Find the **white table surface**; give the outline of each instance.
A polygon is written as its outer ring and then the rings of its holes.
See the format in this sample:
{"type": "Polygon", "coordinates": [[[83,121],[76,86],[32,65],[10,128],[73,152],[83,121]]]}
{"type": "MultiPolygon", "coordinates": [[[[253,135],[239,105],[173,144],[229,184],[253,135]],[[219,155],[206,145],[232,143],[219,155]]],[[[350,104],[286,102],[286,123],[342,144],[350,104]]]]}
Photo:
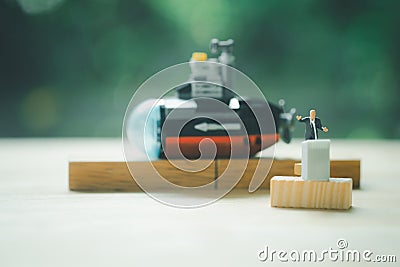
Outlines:
{"type": "MultiPolygon", "coordinates": [[[[381,264],[385,266],[397,266],[400,261],[400,141],[380,141],[332,140],[331,159],[362,159],[361,190],[353,190],[353,207],[348,211],[333,211],[271,208],[269,204],[269,193],[264,191],[253,194],[239,193],[222,199],[211,205],[196,209],[179,209],[160,204],[143,193],[81,193],[68,191],[68,160],[72,158],[103,159],[121,160],[122,154],[120,139],[0,139],[0,266],[252,266],[283,265],[279,262],[260,262],[257,255],[267,244],[270,249],[298,250],[313,249],[321,251],[330,247],[337,248],[336,243],[339,238],[347,239],[350,249],[371,250],[376,254],[397,255],[397,263],[381,264]]],[[[290,145],[279,143],[276,149],[276,156],[282,158],[301,158],[300,140],[296,140],[290,145]]],[[[296,266],[310,266],[308,262],[296,266]]],[[[335,264],[327,261],[328,265],[335,264]]]]}

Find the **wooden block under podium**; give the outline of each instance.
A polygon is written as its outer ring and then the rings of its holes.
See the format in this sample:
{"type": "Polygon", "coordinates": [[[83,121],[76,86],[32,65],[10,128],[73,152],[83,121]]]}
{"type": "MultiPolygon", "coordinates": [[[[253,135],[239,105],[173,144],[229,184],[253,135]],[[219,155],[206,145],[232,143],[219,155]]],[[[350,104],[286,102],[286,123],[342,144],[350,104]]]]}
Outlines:
{"type": "MultiPolygon", "coordinates": [[[[141,189],[132,177],[125,162],[75,162],[71,161],[69,164],[69,189],[73,191],[100,192],[141,192],[141,189]]],[[[203,185],[212,182],[223,173],[229,161],[228,159],[218,159],[211,162],[208,167],[199,172],[185,172],[176,168],[171,163],[166,160],[160,160],[151,162],[156,169],[164,178],[173,183],[182,186],[193,187],[203,185]]],[[[337,161],[335,160],[331,162],[331,177],[350,177],[353,181],[353,188],[359,188],[360,182],[360,160],[343,160],[337,161]]],[[[270,181],[273,176],[294,176],[294,165],[300,161],[296,160],[279,160],[275,159],[272,163],[271,168],[266,178],[259,188],[264,189],[269,189],[270,185],[270,181]]],[[[248,189],[251,180],[255,169],[258,164],[269,166],[271,163],[271,159],[263,158],[253,158],[248,160],[244,174],[234,189],[248,189]]],[[[132,168],[138,168],[144,170],[151,164],[148,162],[132,162],[132,168]]],[[[234,165],[245,164],[246,160],[240,159],[232,159],[234,165]]],[[[183,164],[194,164],[189,161],[183,164]]],[[[199,161],[197,164],[202,165],[199,161]]]]}
{"type": "Polygon", "coordinates": [[[297,208],[335,209],[349,209],[352,204],[352,179],[348,178],[329,178],[329,181],[309,180],[304,180],[300,177],[288,176],[276,176],[271,179],[270,186],[270,202],[272,207],[297,208]]]}

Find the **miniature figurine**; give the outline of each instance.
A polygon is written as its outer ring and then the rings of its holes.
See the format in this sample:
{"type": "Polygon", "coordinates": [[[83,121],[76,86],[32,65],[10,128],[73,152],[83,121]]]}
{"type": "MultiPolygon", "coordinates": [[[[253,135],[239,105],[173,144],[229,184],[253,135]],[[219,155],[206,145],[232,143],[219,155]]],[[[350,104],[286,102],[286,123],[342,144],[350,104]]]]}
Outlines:
{"type": "Polygon", "coordinates": [[[311,208],[334,209],[349,209],[352,204],[352,178],[334,178],[330,177],[330,140],[317,140],[318,136],[317,129],[327,132],[327,128],[322,126],[320,119],[316,117],[316,111],[312,109],[309,117],[302,118],[301,116],[296,116],[297,121],[306,122],[305,139],[302,143],[302,152],[301,177],[289,176],[275,176],[270,181],[270,199],[272,207],[311,208]]]}
{"type": "Polygon", "coordinates": [[[318,138],[318,133],[317,129],[321,130],[325,132],[328,132],[328,128],[322,126],[321,121],[317,116],[316,118],[316,111],[312,108],[310,111],[310,115],[311,116],[302,118],[302,116],[296,116],[296,119],[301,122],[305,122],[306,123],[305,134],[305,140],[317,140],[318,138]]]}

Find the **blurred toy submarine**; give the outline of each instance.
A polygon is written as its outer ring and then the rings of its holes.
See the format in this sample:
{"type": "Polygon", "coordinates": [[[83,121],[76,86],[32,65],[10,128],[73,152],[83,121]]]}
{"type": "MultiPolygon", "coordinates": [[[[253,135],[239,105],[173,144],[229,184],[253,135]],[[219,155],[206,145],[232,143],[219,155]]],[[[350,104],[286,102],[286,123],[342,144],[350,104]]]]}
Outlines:
{"type": "MultiPolygon", "coordinates": [[[[203,158],[203,154],[207,155],[208,150],[214,150],[214,154],[208,154],[213,158],[227,158],[231,157],[248,158],[273,145],[280,139],[287,143],[291,141],[291,133],[294,128],[295,115],[296,110],[285,111],[285,101],[281,99],[277,105],[269,102],[264,99],[243,98],[234,92],[232,72],[235,59],[232,53],[234,44],[233,40],[220,41],[212,38],[210,47],[211,53],[219,56],[215,58],[208,58],[207,53],[194,52],[190,61],[191,74],[187,83],[174,88],[175,97],[166,97],[150,108],[146,119],[144,139],[147,155],[152,160],[159,158],[178,159],[196,159],[203,158]],[[259,125],[259,117],[254,114],[270,114],[270,122],[259,125]],[[213,141],[212,147],[203,143],[204,140],[213,141]],[[212,103],[224,103],[217,105],[212,103]]],[[[143,104],[144,109],[150,107],[143,104]]]]}

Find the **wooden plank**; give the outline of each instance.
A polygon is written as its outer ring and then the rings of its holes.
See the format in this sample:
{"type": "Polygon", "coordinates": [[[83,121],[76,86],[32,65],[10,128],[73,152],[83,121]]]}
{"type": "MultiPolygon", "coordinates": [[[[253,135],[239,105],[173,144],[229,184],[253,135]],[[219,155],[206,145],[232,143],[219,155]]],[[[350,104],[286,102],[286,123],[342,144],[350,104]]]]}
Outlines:
{"type": "Polygon", "coordinates": [[[115,191],[116,192],[134,192],[141,191],[140,187],[135,183],[130,174],[127,166],[125,162],[69,162],[69,189],[73,191],[82,191],[105,192],[115,191]]]}
{"type": "MultiPolygon", "coordinates": [[[[136,184],[129,171],[125,162],[69,162],[69,189],[75,191],[102,192],[141,192],[141,188],[136,184]]],[[[152,162],[156,169],[164,178],[173,183],[182,186],[193,187],[213,182],[215,178],[222,174],[228,164],[228,160],[217,160],[211,164],[201,172],[185,172],[176,168],[169,162],[165,160],[161,160],[152,162]]],[[[349,177],[353,179],[353,188],[359,188],[360,176],[360,161],[356,160],[343,160],[339,161],[331,161],[331,177],[349,177]]],[[[274,176],[294,176],[294,164],[300,162],[296,160],[274,160],[270,170],[265,180],[259,188],[269,189],[270,183],[270,179],[274,176]]],[[[269,164],[270,159],[261,158],[249,159],[245,172],[234,189],[248,189],[255,167],[259,164],[266,166],[269,164]]],[[[132,162],[134,170],[146,172],[149,162],[132,162]]],[[[193,164],[203,165],[202,161],[196,163],[187,161],[180,164],[187,164],[188,167],[199,167],[193,164]]],[[[237,159],[233,159],[233,166],[239,166],[239,164],[244,164],[245,160],[237,159]]],[[[159,185],[155,184],[152,186],[156,187],[159,185]]]]}
{"type": "Polygon", "coordinates": [[[334,178],[348,177],[353,179],[353,188],[360,188],[360,168],[361,168],[359,160],[335,160],[330,162],[330,169],[331,177],[334,178]]]}
{"type": "Polygon", "coordinates": [[[329,181],[311,180],[304,180],[300,177],[286,176],[276,176],[271,179],[270,201],[272,207],[297,208],[335,209],[349,209],[352,204],[352,179],[348,178],[329,178],[329,181]]]}
{"type": "MultiPolygon", "coordinates": [[[[250,183],[253,178],[254,171],[259,163],[261,167],[265,166],[265,168],[271,166],[270,170],[267,176],[259,188],[269,189],[270,180],[273,176],[280,175],[293,175],[293,166],[298,161],[294,160],[274,160],[271,165],[271,159],[263,158],[256,158],[248,160],[248,164],[246,169],[242,177],[238,183],[235,188],[238,189],[248,189],[250,183]]],[[[229,161],[228,159],[219,159],[218,162],[218,173],[221,174],[225,171],[229,161]]],[[[234,159],[233,166],[238,166],[238,167],[246,162],[246,160],[234,159]]]]}
{"type": "MultiPolygon", "coordinates": [[[[85,191],[106,192],[110,191],[131,192],[141,191],[141,189],[134,180],[125,162],[69,162],[69,189],[75,191],[85,191]]],[[[182,186],[193,187],[204,185],[214,181],[215,173],[215,163],[213,160],[207,168],[199,172],[185,172],[179,169],[166,160],[150,162],[130,162],[132,168],[136,169],[141,176],[149,179],[145,182],[155,189],[162,187],[156,182],[158,181],[150,171],[153,167],[163,178],[174,184],[182,186]]],[[[188,168],[200,169],[195,167],[203,164],[200,162],[184,162],[180,161],[174,164],[189,165],[188,168]]]]}
{"type": "Polygon", "coordinates": [[[297,176],[301,176],[301,170],[302,164],[300,163],[295,163],[294,168],[294,175],[297,176]]]}
{"type": "MultiPolygon", "coordinates": [[[[353,188],[359,188],[360,186],[360,161],[358,160],[334,160],[330,162],[330,177],[334,178],[349,177],[353,179],[353,188]]],[[[302,164],[300,163],[295,163],[294,168],[294,175],[297,176],[301,176],[301,168],[302,164]]]]}

